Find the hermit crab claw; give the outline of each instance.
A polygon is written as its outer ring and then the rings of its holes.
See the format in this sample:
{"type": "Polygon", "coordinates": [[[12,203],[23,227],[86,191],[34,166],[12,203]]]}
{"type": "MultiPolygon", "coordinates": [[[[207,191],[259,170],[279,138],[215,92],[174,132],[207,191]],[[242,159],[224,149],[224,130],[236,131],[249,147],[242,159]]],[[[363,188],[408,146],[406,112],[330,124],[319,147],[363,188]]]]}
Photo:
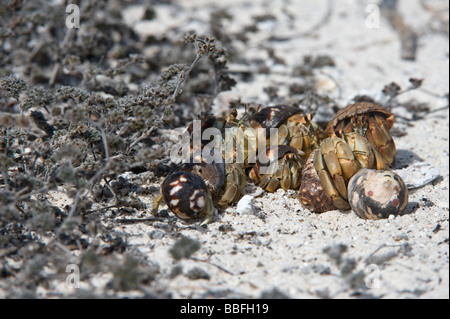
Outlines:
{"type": "Polygon", "coordinates": [[[314,158],[308,160],[313,163],[315,172],[311,172],[311,168],[303,173],[304,177],[307,173],[306,181],[301,185],[299,195],[299,200],[312,207],[312,210],[321,212],[334,207],[338,209],[345,210],[351,209],[348,200],[348,185],[350,180],[362,168],[384,170],[388,170],[388,166],[386,162],[365,137],[362,136],[357,132],[342,133],[342,138],[334,136],[323,140],[318,150],[313,152],[314,158]],[[323,201],[319,202],[315,196],[311,196],[307,187],[314,187],[319,193],[323,201]],[[323,193],[327,194],[331,199],[333,205],[327,204],[327,197],[323,193]],[[317,179],[320,180],[320,188],[317,184],[317,179]]]}
{"type": "Polygon", "coordinates": [[[304,162],[303,155],[305,153],[287,145],[277,145],[266,148],[266,156],[268,160],[268,163],[264,165],[258,162],[253,167],[249,174],[250,179],[258,186],[269,192],[274,192],[280,187],[285,190],[292,189],[298,189],[301,182],[301,173],[304,162]]]}
{"type": "Polygon", "coordinates": [[[246,176],[243,163],[226,163],[225,181],[223,193],[220,197],[218,204],[219,206],[224,207],[229,205],[238,201],[245,186],[247,181],[247,176],[246,176]]]}
{"type": "Polygon", "coordinates": [[[368,140],[356,132],[351,132],[349,133],[343,133],[343,138],[350,147],[356,160],[357,160],[362,167],[369,168],[375,168],[379,170],[388,170],[389,168],[387,162],[368,140]]]}
{"type": "Polygon", "coordinates": [[[316,153],[314,160],[314,165],[324,189],[331,197],[335,206],[339,209],[346,210],[350,208],[350,207],[347,201],[347,191],[346,184],[350,178],[352,176],[360,169],[360,165],[355,159],[351,149],[346,142],[342,139],[334,137],[323,140],[320,147],[320,151],[316,153]]]}
{"type": "Polygon", "coordinates": [[[343,135],[352,132],[356,132],[368,140],[368,141],[384,160],[389,167],[395,159],[396,153],[396,147],[389,130],[393,127],[394,119],[394,115],[382,107],[376,104],[368,102],[359,102],[354,104],[349,105],[337,113],[333,120],[328,123],[325,132],[330,137],[343,137],[343,135]]]}

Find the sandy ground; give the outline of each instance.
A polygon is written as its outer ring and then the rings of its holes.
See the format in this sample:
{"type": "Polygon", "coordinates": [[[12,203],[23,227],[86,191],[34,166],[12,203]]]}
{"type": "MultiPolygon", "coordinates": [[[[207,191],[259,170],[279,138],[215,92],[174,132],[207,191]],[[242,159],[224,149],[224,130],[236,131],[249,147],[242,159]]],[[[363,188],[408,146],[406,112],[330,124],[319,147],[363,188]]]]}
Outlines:
{"type": "MultiPolygon", "coordinates": [[[[386,298],[449,298],[449,222],[449,111],[445,110],[428,114],[425,119],[398,126],[406,134],[395,139],[399,153],[396,167],[401,168],[422,161],[427,162],[440,171],[441,177],[435,182],[410,192],[410,203],[404,215],[379,221],[363,221],[353,213],[334,211],[318,215],[310,212],[300,205],[294,192],[279,191],[256,198],[253,203],[260,211],[256,214],[239,213],[232,206],[204,230],[186,225],[169,215],[164,222],[150,222],[126,224],[118,228],[127,239],[129,245],[145,254],[149,261],[156,262],[165,274],[160,283],[176,298],[284,296],[294,298],[332,297],[337,298],[365,297],[386,298]],[[167,251],[181,235],[201,242],[201,248],[193,256],[196,260],[183,260],[176,263],[167,251]],[[181,273],[173,278],[169,275],[175,268],[181,273]],[[177,231],[177,237],[167,234],[177,231]]],[[[256,67],[245,62],[259,60],[270,70],[266,74],[256,73],[250,82],[239,82],[232,91],[221,94],[215,102],[217,111],[230,99],[240,97],[243,102],[272,103],[262,88],[272,85],[279,87],[279,96],[289,101],[288,88],[290,84],[302,82],[291,73],[301,63],[304,55],[326,54],[333,57],[336,66],[323,69],[318,76],[317,88],[331,96],[344,106],[357,94],[377,95],[385,85],[393,81],[406,88],[410,77],[425,79],[422,87],[441,95],[449,90],[448,35],[431,31],[432,13],[423,9],[419,1],[400,1],[399,8],[406,22],[420,34],[416,61],[400,60],[400,45],[398,35],[382,16],[379,21],[379,28],[370,28],[366,25],[368,1],[334,1],[328,16],[328,1],[269,1],[251,2],[240,0],[222,2],[199,0],[179,1],[179,7],[160,5],[155,6],[157,19],[150,22],[133,22],[131,11],[128,16],[138,32],[179,38],[179,25],[185,25],[186,32],[208,33],[208,21],[211,10],[225,9],[230,17],[222,21],[224,32],[237,32],[248,26],[254,17],[270,14],[276,18],[256,23],[260,31],[249,34],[247,44],[236,44],[241,61],[229,64],[230,70],[246,69],[252,72],[256,67]],[[285,61],[281,65],[269,56],[267,48],[272,49],[276,57],[285,61]]],[[[398,99],[403,100],[415,99],[426,104],[432,110],[448,105],[446,101],[418,90],[398,99]]],[[[425,1],[434,7],[445,7],[445,1],[425,1]]],[[[392,111],[398,115],[409,116],[406,110],[399,108],[392,111]]]]}
{"type": "MultiPolygon", "coordinates": [[[[294,191],[265,194],[254,199],[255,213],[239,213],[234,206],[218,215],[206,229],[183,223],[170,213],[158,220],[123,222],[125,218],[149,218],[151,214],[144,212],[131,216],[118,216],[110,212],[105,213],[102,222],[106,228],[121,233],[129,251],[139,251],[151,265],[158,265],[157,283],[167,295],[176,298],[258,298],[262,297],[317,298],[449,298],[449,113],[448,108],[427,115],[425,119],[411,122],[398,121],[396,125],[405,135],[394,138],[399,152],[395,168],[404,168],[421,161],[429,163],[440,172],[440,177],[432,183],[410,192],[410,203],[402,216],[376,221],[361,220],[352,212],[333,211],[316,215],[301,206],[294,191]],[[200,242],[201,248],[190,259],[174,260],[169,251],[182,236],[200,242]]],[[[367,94],[377,97],[385,85],[393,81],[406,88],[410,77],[424,78],[423,88],[442,96],[449,91],[449,34],[434,31],[435,15],[423,8],[420,1],[399,1],[399,8],[406,22],[420,34],[416,61],[407,61],[400,59],[400,44],[398,34],[381,15],[378,28],[369,28],[366,23],[368,15],[366,9],[371,1],[325,0],[250,1],[240,0],[221,1],[193,0],[185,1],[179,0],[176,5],[154,4],[155,20],[141,21],[142,6],[132,6],[122,14],[140,35],[179,39],[187,33],[209,34],[210,12],[225,9],[228,17],[222,20],[222,31],[235,34],[256,23],[257,31],[247,33],[247,43],[236,41],[232,44],[238,58],[228,65],[235,74],[243,71],[253,73],[250,81],[239,81],[233,90],[219,94],[213,109],[218,113],[232,98],[266,105],[274,102],[263,89],[271,85],[278,87],[278,100],[290,101],[288,85],[303,82],[293,71],[301,63],[305,55],[330,55],[336,64],[318,71],[316,85],[319,91],[328,94],[343,107],[357,94],[367,94]],[[254,19],[271,14],[271,19],[254,19]],[[258,72],[262,65],[267,72],[258,72]]],[[[433,111],[448,105],[448,100],[417,90],[399,97],[400,101],[415,100],[424,103],[433,111]]],[[[88,280],[91,284],[80,288],[104,290],[110,278],[109,273],[88,280]]],[[[448,26],[448,1],[423,1],[434,8],[446,8],[442,14],[448,26]]],[[[408,117],[407,110],[400,107],[393,110],[396,115],[408,117]]],[[[150,208],[153,197],[138,195],[150,208]]],[[[128,297],[145,295],[143,291],[128,292],[128,297]]],[[[129,175],[130,179],[143,180],[129,175]]]]}

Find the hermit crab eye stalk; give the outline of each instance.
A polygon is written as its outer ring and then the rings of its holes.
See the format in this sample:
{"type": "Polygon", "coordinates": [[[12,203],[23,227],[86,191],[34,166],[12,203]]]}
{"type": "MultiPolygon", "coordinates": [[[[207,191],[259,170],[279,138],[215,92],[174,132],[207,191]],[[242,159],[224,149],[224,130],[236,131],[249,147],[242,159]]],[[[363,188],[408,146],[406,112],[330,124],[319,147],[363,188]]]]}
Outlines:
{"type": "MultiPolygon", "coordinates": [[[[161,187],[161,195],[171,211],[180,218],[185,220],[196,219],[201,219],[203,220],[202,224],[208,224],[212,219],[214,211],[214,207],[210,191],[201,177],[195,174],[188,172],[181,171],[169,175],[164,181],[161,187]]],[[[157,210],[158,205],[162,198],[156,198],[153,207],[153,211],[157,210]]]]}

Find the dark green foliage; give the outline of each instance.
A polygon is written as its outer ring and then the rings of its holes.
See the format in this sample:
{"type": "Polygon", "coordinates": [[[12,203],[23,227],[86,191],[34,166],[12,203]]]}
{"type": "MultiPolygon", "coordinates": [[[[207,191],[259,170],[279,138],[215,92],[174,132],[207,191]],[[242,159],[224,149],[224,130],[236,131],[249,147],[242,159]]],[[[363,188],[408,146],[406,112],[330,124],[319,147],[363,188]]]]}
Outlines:
{"type": "MultiPolygon", "coordinates": [[[[129,171],[149,174],[157,164],[153,159],[165,154],[155,155],[154,145],[160,147],[167,137],[160,135],[157,129],[185,125],[194,115],[199,96],[207,96],[205,108],[209,108],[217,95],[235,85],[235,81],[228,75],[225,50],[219,47],[214,38],[190,34],[177,42],[139,37],[123,20],[121,12],[128,3],[109,1],[74,1],[80,8],[80,29],[66,28],[66,2],[51,3],[43,0],[31,1],[2,1],[0,7],[0,248],[0,269],[0,279],[15,277],[22,268],[27,276],[18,276],[12,286],[23,288],[11,292],[13,297],[36,297],[35,289],[44,282],[66,276],[65,267],[71,261],[84,269],[83,280],[96,273],[110,271],[114,275],[108,287],[117,290],[137,289],[142,285],[149,285],[157,272],[143,265],[140,254],[133,253],[120,260],[113,256],[107,266],[100,257],[125,251],[126,241],[114,233],[109,233],[97,226],[109,206],[124,212],[142,212],[148,207],[131,192],[143,192],[135,184],[119,175],[129,171]],[[17,269],[9,265],[5,258],[11,257],[22,265],[17,269]],[[153,55],[144,52],[150,46],[157,46],[160,52],[153,55]],[[70,249],[80,249],[87,252],[77,257],[71,253],[70,249]],[[205,86],[193,88],[206,77],[210,78],[205,86]],[[55,194],[63,195],[60,202],[55,202],[55,194]]],[[[152,20],[157,13],[149,4],[145,11],[144,20],[152,20]]]]}
{"type": "Polygon", "coordinates": [[[14,99],[19,100],[19,95],[26,87],[26,82],[20,79],[17,79],[15,75],[9,75],[9,76],[2,78],[0,82],[0,87],[4,93],[5,97],[10,97],[14,99]]]}

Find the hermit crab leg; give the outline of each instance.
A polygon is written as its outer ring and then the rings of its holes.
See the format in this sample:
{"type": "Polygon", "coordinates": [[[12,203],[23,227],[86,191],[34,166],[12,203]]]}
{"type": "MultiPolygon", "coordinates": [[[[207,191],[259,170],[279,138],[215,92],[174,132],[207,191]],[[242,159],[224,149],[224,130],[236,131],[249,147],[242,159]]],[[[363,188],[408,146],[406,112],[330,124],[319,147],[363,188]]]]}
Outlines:
{"type": "MultiPolygon", "coordinates": [[[[350,208],[348,203],[341,195],[342,191],[343,193],[342,187],[346,188],[342,180],[340,185],[341,189],[341,193],[337,190],[336,185],[332,176],[328,171],[327,166],[320,150],[315,153],[313,162],[321,183],[326,193],[330,196],[332,200],[334,205],[339,209],[346,210],[350,208]]],[[[336,175],[339,171],[336,166],[336,161],[333,161],[334,166],[332,169],[336,175]]]]}

